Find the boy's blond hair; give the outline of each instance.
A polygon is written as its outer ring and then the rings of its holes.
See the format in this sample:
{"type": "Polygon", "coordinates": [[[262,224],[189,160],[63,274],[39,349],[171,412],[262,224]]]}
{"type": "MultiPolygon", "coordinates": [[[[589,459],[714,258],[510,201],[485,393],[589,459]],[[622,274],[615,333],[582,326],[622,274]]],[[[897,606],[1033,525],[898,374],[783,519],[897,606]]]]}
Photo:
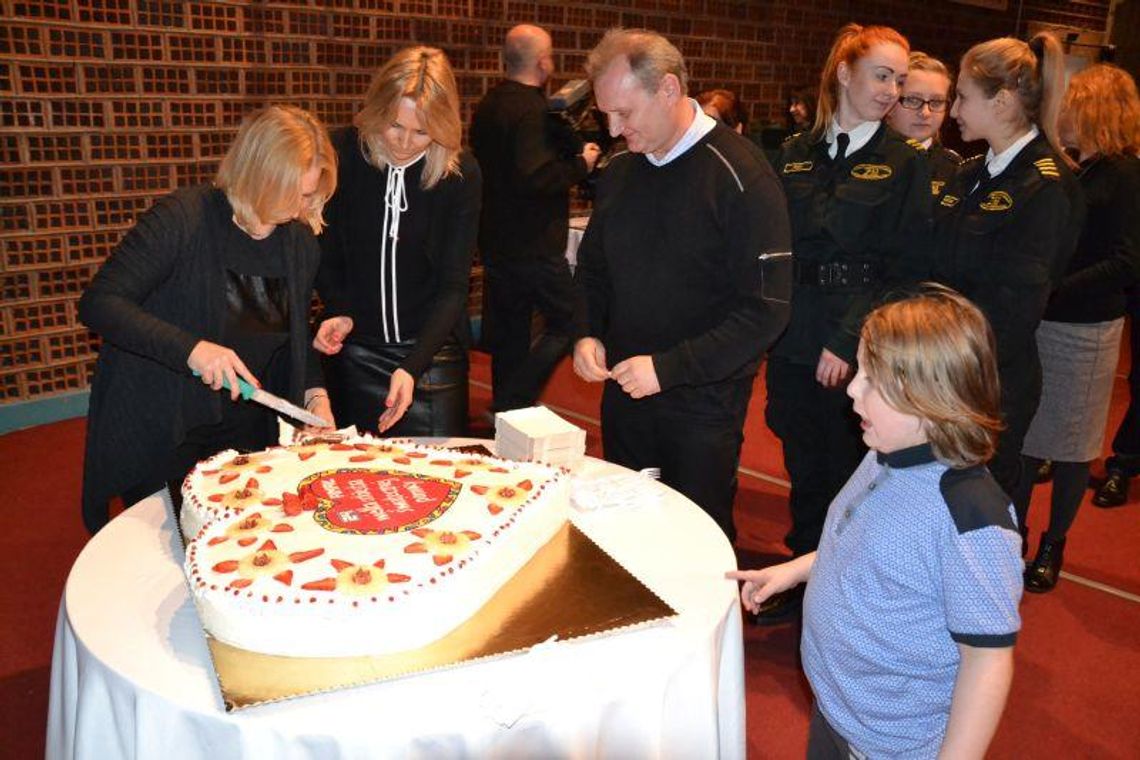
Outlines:
{"type": "Polygon", "coordinates": [[[1000,392],[993,332],[983,313],[966,298],[945,286],[926,284],[919,293],[877,307],[867,318],[862,329],[859,361],[883,399],[898,411],[921,418],[936,458],[952,467],[964,467],[983,463],[992,457],[1000,429],[1000,392]]]}
{"type": "Polygon", "coordinates": [[[325,126],[307,111],[293,106],[273,105],[250,113],[245,117],[233,142],[222,160],[214,184],[225,192],[239,223],[247,229],[269,222],[282,208],[291,206],[301,192],[301,178],[314,166],[320,167],[320,177],[316,191],[298,217],[318,235],[324,226],[323,207],[336,188],[337,176],[336,156],[325,126]]]}

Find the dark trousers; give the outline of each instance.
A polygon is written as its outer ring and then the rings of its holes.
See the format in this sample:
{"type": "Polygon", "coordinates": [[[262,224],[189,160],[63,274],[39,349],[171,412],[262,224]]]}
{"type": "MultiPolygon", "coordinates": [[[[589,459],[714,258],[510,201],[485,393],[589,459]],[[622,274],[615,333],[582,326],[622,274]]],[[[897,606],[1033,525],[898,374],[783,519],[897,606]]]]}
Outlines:
{"type": "Polygon", "coordinates": [[[815,367],[794,363],[778,358],[769,358],[766,378],[768,398],[766,416],[768,427],[781,439],[785,464],[791,483],[789,502],[793,525],[784,541],[797,557],[817,549],[828,506],[859,464],[866,452],[858,419],[852,409],[852,401],[846,394],[845,387],[825,388],[815,380],[815,367]]]}
{"type": "Polygon", "coordinates": [[[660,467],[662,481],[687,497],[709,514],[730,540],[734,542],[733,504],[737,488],[737,470],[743,437],[743,427],[752,387],[752,377],[699,388],[681,387],[638,400],[631,399],[615,382],[607,382],[603,394],[601,414],[604,452],[607,460],[637,470],[648,467],[660,467]]]}
{"type": "Polygon", "coordinates": [[[1001,415],[1005,427],[999,435],[994,456],[988,464],[990,472],[1012,501],[1030,485],[1027,481],[1035,478],[1035,472],[1026,468],[1021,452],[1025,437],[1031,424],[1040,400],[1042,383],[1040,365],[1035,357],[1027,357],[1025,362],[1019,369],[1024,370],[1015,376],[1007,374],[1000,377],[1001,389],[1001,415]]]}
{"type": "MultiPolygon", "coordinates": [[[[379,415],[384,411],[392,374],[412,350],[413,342],[393,344],[369,345],[347,341],[339,353],[325,358],[325,379],[337,426],[355,425],[362,432],[377,433],[379,415]]],[[[468,418],[468,361],[466,352],[456,343],[449,342],[436,352],[431,365],[416,382],[413,401],[401,420],[383,434],[392,437],[415,436],[461,436],[466,434],[468,418]]]]}
{"type": "Polygon", "coordinates": [[[483,320],[484,344],[492,355],[493,410],[502,411],[534,405],[549,377],[569,348],[573,310],[573,285],[568,263],[562,255],[517,261],[489,261],[484,271],[483,320]],[[536,310],[543,317],[542,333],[532,340],[532,322],[536,310]]]}
{"type": "Polygon", "coordinates": [[[806,756],[808,760],[846,760],[862,756],[852,750],[849,743],[832,727],[820,711],[817,704],[813,704],[812,714],[810,719],[808,745],[806,756]]]}
{"type": "Polygon", "coordinates": [[[1131,367],[1129,375],[1130,404],[1112,442],[1112,454],[1105,463],[1108,470],[1117,470],[1129,477],[1140,475],[1140,325],[1137,317],[1140,313],[1134,309],[1130,311],[1130,341],[1131,367]]]}

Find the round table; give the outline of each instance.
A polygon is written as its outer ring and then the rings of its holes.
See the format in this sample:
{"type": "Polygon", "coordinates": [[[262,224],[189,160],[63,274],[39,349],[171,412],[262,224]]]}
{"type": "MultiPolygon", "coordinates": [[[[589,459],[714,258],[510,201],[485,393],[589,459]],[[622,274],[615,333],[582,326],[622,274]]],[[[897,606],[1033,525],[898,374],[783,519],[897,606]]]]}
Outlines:
{"type": "MultiPolygon", "coordinates": [[[[663,624],[589,639],[542,645],[520,655],[365,686],[267,704],[232,713],[225,712],[205,639],[182,572],[183,552],[165,492],[150,497],[121,514],[89,542],[72,567],[60,607],[53,657],[46,755],[50,758],[185,758],[544,757],[609,757],[744,758],[745,749],[742,623],[735,583],[723,579],[723,572],[736,566],[731,546],[712,520],[689,500],[659,483],[646,482],[660,496],[642,505],[571,514],[577,527],[680,613],[663,624]]],[[[577,469],[575,477],[599,477],[622,472],[616,466],[589,458],[577,469]]]]}

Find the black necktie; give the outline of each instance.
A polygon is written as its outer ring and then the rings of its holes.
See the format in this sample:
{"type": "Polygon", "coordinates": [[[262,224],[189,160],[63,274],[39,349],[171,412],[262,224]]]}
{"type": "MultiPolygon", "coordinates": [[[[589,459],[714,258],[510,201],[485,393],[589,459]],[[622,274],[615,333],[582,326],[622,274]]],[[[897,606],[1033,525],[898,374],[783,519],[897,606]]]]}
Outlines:
{"type": "Polygon", "coordinates": [[[836,161],[840,161],[845,157],[850,140],[849,134],[842,132],[836,135],[836,143],[837,147],[835,159],[836,161]]]}

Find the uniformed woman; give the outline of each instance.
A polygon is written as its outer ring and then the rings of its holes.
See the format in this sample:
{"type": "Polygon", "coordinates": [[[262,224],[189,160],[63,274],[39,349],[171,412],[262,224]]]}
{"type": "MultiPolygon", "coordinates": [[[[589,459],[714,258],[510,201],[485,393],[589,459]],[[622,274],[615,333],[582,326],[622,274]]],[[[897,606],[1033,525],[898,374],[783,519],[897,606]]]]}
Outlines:
{"type": "Polygon", "coordinates": [[[996,338],[1005,428],[989,468],[1009,496],[1017,492],[1023,472],[1020,454],[1025,435],[1041,395],[1041,371],[1035,334],[1051,291],[1058,284],[1074,248],[1083,217],[1081,192],[1057,144],[1056,121],[1064,90],[1063,52],[1056,38],[1042,32],[1028,43],[1008,37],[974,45],[962,58],[952,113],[966,141],[985,139],[989,152],[966,163],[952,189],[944,194],[936,210],[936,277],[973,300],[990,319],[996,338]]]}
{"type": "MultiPolygon", "coordinates": [[[[1052,295],[1036,336],[1043,369],[1042,400],[1023,445],[1024,469],[1034,473],[1045,458],[1054,462],[1050,517],[1035,558],[1025,574],[1025,589],[1032,592],[1051,591],[1058,579],[1068,530],[1074,521],[1087,486],[1090,461],[1101,455],[1126,308],[1126,291],[1140,281],[1140,119],[1140,96],[1131,75],[1116,66],[1095,64],[1073,76],[1064,100],[1059,131],[1064,144],[1079,154],[1078,178],[1087,202],[1087,218],[1066,274],[1052,295]]],[[[1026,524],[1033,479],[1026,477],[1023,491],[1014,497],[1020,524],[1026,524]]]]}
{"type": "MultiPolygon", "coordinates": [[[[844,389],[852,373],[861,322],[878,294],[895,285],[924,279],[930,274],[927,255],[931,208],[929,171],[921,152],[881,121],[897,100],[908,69],[908,41],[892,28],[849,24],[839,31],[823,70],[814,127],[784,143],[775,165],[788,199],[796,265],[789,326],[769,357],[767,424],[783,443],[784,460],[791,479],[790,504],[793,524],[785,542],[796,556],[816,550],[828,505],[865,454],[860,428],[844,389]]],[[[802,589],[772,598],[760,612],[760,622],[776,622],[796,611],[802,589]]]]}
{"type": "Polygon", "coordinates": [[[897,103],[887,115],[887,124],[905,137],[920,143],[925,148],[931,174],[932,199],[937,203],[964,161],[958,153],[942,144],[940,134],[951,100],[950,94],[952,78],[945,64],[923,52],[913,51],[909,55],[908,74],[897,103]]]}

